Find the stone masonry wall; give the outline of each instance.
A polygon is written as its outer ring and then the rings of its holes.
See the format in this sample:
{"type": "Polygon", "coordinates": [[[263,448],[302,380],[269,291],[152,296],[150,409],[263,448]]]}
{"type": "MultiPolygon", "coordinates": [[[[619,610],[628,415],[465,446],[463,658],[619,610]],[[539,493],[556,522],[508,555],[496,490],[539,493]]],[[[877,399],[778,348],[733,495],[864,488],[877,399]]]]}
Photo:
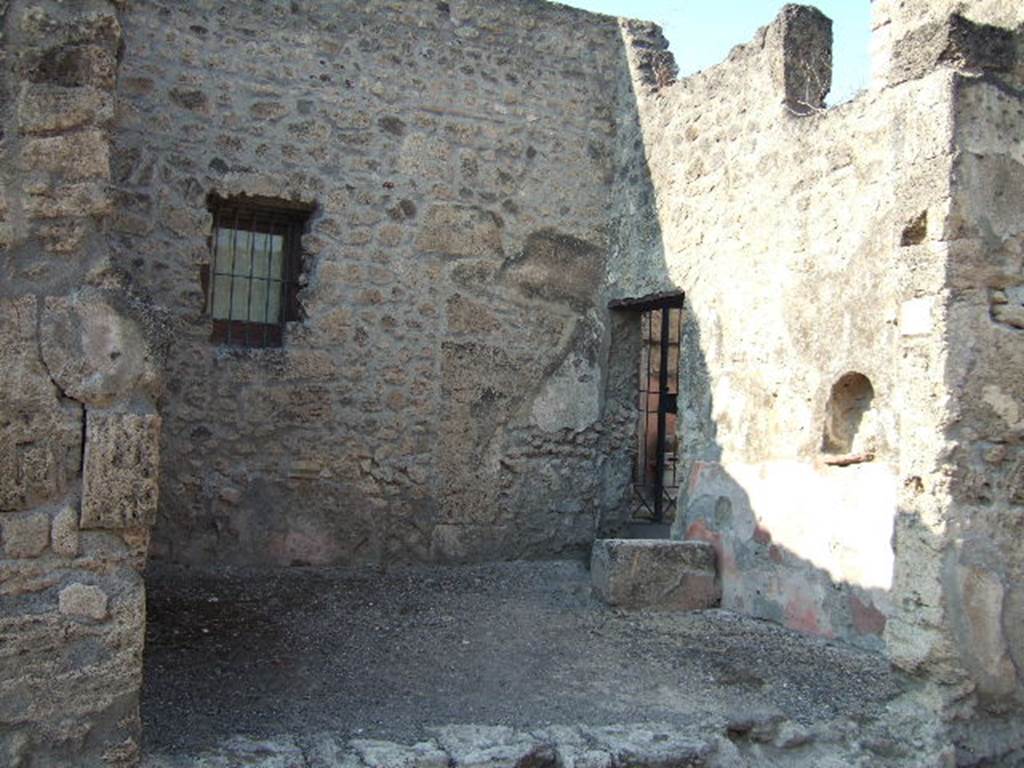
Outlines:
{"type": "Polygon", "coordinates": [[[949,458],[951,508],[948,523],[951,545],[943,554],[943,583],[958,656],[971,681],[960,690],[960,708],[976,707],[987,715],[984,721],[961,726],[961,749],[966,757],[1002,753],[1024,759],[1020,712],[1024,711],[1024,548],[1021,544],[1021,519],[1024,512],[1024,213],[1024,78],[1016,80],[992,72],[984,77],[960,77],[955,84],[957,159],[954,174],[948,269],[949,357],[946,376],[956,418],[950,431],[955,443],[949,458]]]}
{"type": "Polygon", "coordinates": [[[680,496],[677,535],[710,539],[719,548],[724,607],[770,618],[796,628],[879,648],[891,608],[894,556],[891,544],[899,491],[900,364],[906,319],[901,319],[900,304],[916,294],[914,265],[901,262],[900,238],[916,239],[913,224],[947,197],[949,120],[941,112],[949,76],[942,74],[825,112],[822,105],[831,78],[829,21],[815,10],[788,6],[775,21],[717,67],[665,87],[665,65],[650,54],[664,47],[653,28],[627,24],[640,122],[620,140],[620,163],[628,180],[616,201],[617,227],[609,272],[612,294],[625,297],[682,288],[688,300],[682,369],[680,435],[686,486],[680,496]],[[828,442],[832,388],[851,372],[866,376],[874,393],[849,445],[837,450],[828,442]]]}
{"type": "Polygon", "coordinates": [[[114,205],[110,193],[110,128],[122,31],[115,4],[107,2],[0,2],[0,737],[0,764],[7,766],[129,766],[138,759],[138,708],[145,609],[141,570],[156,509],[160,419],[152,406],[159,389],[158,366],[147,341],[158,324],[110,261],[103,226],[114,205]]]}
{"type": "Polygon", "coordinates": [[[640,120],[619,141],[622,177],[609,273],[613,297],[643,295],[676,288],[688,294],[680,436],[690,484],[680,498],[675,535],[710,540],[718,549],[724,606],[777,620],[792,627],[883,649],[896,664],[928,681],[915,704],[943,714],[962,764],[1020,759],[1019,536],[1015,536],[1020,410],[1021,157],[1021,32],[979,24],[1010,4],[965,5],[962,15],[929,17],[918,27],[906,16],[876,88],[840,108],[822,110],[829,65],[827,21],[814,10],[787,5],[773,23],[717,67],[676,83],[656,28],[625,24],[640,120]]]}
{"type": "Polygon", "coordinates": [[[551,555],[588,546],[601,517],[618,514],[627,483],[634,403],[606,397],[603,363],[611,336],[602,293],[615,130],[614,86],[625,61],[615,20],[532,0],[425,2],[194,3],[163,1],[128,6],[114,150],[116,260],[165,312],[171,330],[162,446],[161,509],[153,555],[180,561],[282,564],[426,560],[449,561],[551,555]],[[282,349],[244,350],[213,344],[199,271],[209,263],[207,195],[259,195],[315,207],[304,241],[303,321],[288,324],[282,349]]]}

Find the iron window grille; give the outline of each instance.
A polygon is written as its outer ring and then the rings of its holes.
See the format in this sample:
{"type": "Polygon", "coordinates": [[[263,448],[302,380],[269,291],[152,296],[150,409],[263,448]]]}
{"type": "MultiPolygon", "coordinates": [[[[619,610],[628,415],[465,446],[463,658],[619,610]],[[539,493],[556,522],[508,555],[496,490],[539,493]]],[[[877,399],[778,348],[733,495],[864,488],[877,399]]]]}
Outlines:
{"type": "Polygon", "coordinates": [[[285,322],[302,319],[298,298],[301,269],[301,236],[309,214],[308,210],[273,206],[247,201],[210,199],[210,207],[214,217],[210,246],[210,262],[204,276],[207,312],[212,319],[211,342],[246,347],[278,347],[282,345],[285,322]]]}

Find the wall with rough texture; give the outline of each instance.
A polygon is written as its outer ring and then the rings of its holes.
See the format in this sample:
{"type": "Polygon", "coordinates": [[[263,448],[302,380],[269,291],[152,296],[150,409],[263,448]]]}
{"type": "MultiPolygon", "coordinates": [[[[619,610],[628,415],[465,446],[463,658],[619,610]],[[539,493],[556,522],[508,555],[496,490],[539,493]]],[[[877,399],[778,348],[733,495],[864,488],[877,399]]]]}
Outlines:
{"type": "MultiPolygon", "coordinates": [[[[1021,33],[969,21],[998,19],[966,6],[961,16],[893,20],[902,31],[875,88],[839,108],[822,109],[830,62],[828,22],[813,9],[786,6],[774,22],[712,69],[677,83],[656,27],[624,24],[639,118],[619,139],[620,176],[609,275],[611,295],[626,298],[682,288],[687,296],[679,430],[688,485],[681,495],[674,534],[716,544],[725,607],[885,651],[896,664],[932,683],[916,704],[942,712],[965,765],[987,757],[1020,758],[1020,703],[1019,536],[1015,536],[1020,435],[1021,291],[1021,33]]],[[[1016,19],[1017,6],[988,4],[1016,19]]]]}
{"type": "MultiPolygon", "coordinates": [[[[943,37],[942,31],[949,28],[951,14],[961,15],[978,24],[998,26],[1010,31],[1024,25],[1024,5],[1014,0],[871,0],[872,22],[871,51],[872,87],[883,87],[887,84],[905,77],[907,64],[914,62],[925,67],[933,67],[939,59],[947,61],[957,58],[956,44],[951,47],[943,37]]],[[[1024,72],[1024,63],[1017,58],[1018,73],[1024,72]]],[[[991,52],[995,51],[989,39],[985,47],[991,52]]]]}
{"type": "Polygon", "coordinates": [[[145,609],[141,570],[156,509],[160,420],[154,409],[159,365],[148,343],[156,322],[109,259],[103,226],[114,206],[110,193],[110,133],[121,28],[115,4],[103,1],[67,3],[18,1],[0,3],[0,532],[0,764],[7,766],[129,766],[138,759],[138,707],[145,609]]]}
{"type": "Polygon", "coordinates": [[[616,201],[616,238],[609,270],[611,292],[618,296],[644,295],[678,287],[687,295],[680,414],[684,487],[680,497],[677,535],[709,539],[718,547],[724,607],[770,618],[800,629],[881,648],[893,576],[892,538],[898,491],[900,301],[913,295],[912,274],[894,255],[903,228],[947,194],[944,183],[951,159],[941,136],[947,124],[934,119],[946,82],[943,75],[827,112],[821,106],[830,81],[830,24],[818,11],[789,7],[751,43],[734,49],[727,62],[666,87],[665,62],[650,61],[649,52],[662,46],[656,29],[627,24],[641,122],[621,138],[619,163],[629,175],[616,201]],[[829,402],[833,386],[852,371],[868,377],[874,394],[850,445],[837,449],[828,442],[829,402]],[[902,156],[901,146],[914,146],[915,156],[902,156]]]}
{"type": "Polygon", "coordinates": [[[628,465],[633,404],[606,399],[603,363],[610,339],[602,293],[615,125],[614,85],[625,60],[615,20],[540,2],[350,2],[341,3],[136,2],[128,7],[112,164],[116,188],[115,259],[165,312],[174,342],[168,353],[160,512],[152,555],[181,561],[286,564],[425,560],[454,561],[558,554],[588,546],[604,510],[619,510],[629,470],[606,483],[606,466],[628,465]],[[199,272],[209,262],[209,193],[261,195],[315,205],[304,246],[303,321],[288,324],[282,349],[245,350],[212,344],[199,272]]]}
{"type": "Polygon", "coordinates": [[[1024,759],[1024,746],[1011,724],[1024,708],[1024,548],[1021,543],[1021,521],[1024,509],[1024,197],[1024,80],[1011,81],[993,74],[985,77],[962,77],[955,82],[957,160],[954,168],[946,300],[949,354],[945,373],[954,417],[948,430],[954,446],[949,457],[951,509],[947,524],[951,546],[944,552],[942,577],[957,656],[973,681],[963,696],[988,716],[962,729],[963,752],[968,756],[1015,750],[1016,760],[1024,759]]]}

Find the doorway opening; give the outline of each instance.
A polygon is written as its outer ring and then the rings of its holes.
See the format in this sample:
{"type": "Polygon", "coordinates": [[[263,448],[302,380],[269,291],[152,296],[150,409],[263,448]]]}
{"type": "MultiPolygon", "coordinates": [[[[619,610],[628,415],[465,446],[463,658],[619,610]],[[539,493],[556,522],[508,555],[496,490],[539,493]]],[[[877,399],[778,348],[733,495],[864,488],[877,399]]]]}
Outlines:
{"type": "Polygon", "coordinates": [[[682,330],[684,297],[681,293],[639,300],[615,302],[612,306],[637,313],[640,326],[640,346],[637,397],[638,419],[633,476],[633,491],[630,517],[635,521],[666,523],[666,514],[673,515],[678,491],[678,464],[677,407],[680,377],[680,345],[682,330]]]}

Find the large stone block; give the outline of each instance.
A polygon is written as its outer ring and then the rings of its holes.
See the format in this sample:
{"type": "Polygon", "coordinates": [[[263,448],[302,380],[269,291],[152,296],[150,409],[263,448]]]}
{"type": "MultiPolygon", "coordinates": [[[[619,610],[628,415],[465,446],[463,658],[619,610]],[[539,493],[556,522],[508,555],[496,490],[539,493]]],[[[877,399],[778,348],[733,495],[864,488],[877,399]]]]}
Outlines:
{"type": "Polygon", "coordinates": [[[81,528],[129,528],[152,525],[155,521],[158,496],[158,472],[160,419],[158,415],[89,411],[87,420],[81,528]]]}
{"type": "Polygon", "coordinates": [[[18,104],[18,126],[22,133],[49,133],[69,130],[91,124],[105,124],[113,118],[113,96],[109,93],[92,87],[68,88],[52,85],[25,83],[21,91],[18,104]]]}
{"type": "Polygon", "coordinates": [[[148,363],[148,347],[141,331],[137,325],[122,315],[100,296],[94,293],[80,292],[67,297],[50,297],[46,299],[40,330],[42,356],[53,378],[63,391],[75,399],[91,405],[102,405],[130,394],[144,376],[152,376],[148,363]]]}
{"type": "Polygon", "coordinates": [[[82,410],[80,405],[64,399],[47,372],[39,356],[36,332],[36,298],[31,296],[11,301],[0,301],[0,512],[27,509],[62,494],[77,475],[81,457],[82,425],[82,410]]]}
{"type": "Polygon", "coordinates": [[[594,592],[603,601],[614,607],[685,611],[714,607],[720,603],[721,588],[716,576],[714,548],[707,542],[633,539],[603,539],[594,542],[591,559],[591,575],[594,592]]]}
{"type": "Polygon", "coordinates": [[[69,180],[78,180],[108,177],[110,172],[109,149],[109,140],[101,130],[91,129],[66,135],[50,136],[26,139],[23,144],[20,162],[21,169],[26,172],[45,172],[57,174],[69,180]]]}

